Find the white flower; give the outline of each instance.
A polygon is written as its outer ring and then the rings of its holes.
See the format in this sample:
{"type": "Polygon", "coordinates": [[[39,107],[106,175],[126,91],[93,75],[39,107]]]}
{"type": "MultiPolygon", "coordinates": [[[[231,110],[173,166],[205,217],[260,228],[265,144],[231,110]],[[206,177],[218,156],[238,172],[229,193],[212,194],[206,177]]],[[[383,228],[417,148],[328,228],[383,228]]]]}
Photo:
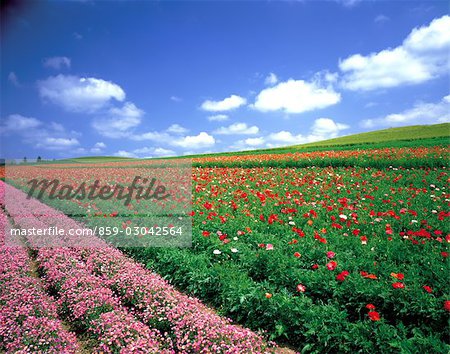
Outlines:
{"type": "Polygon", "coordinates": [[[238,239],[238,237],[233,237],[233,240],[237,241],[238,239]]]}
{"type": "Polygon", "coordinates": [[[347,216],[343,214],[342,214],[340,215],[339,216],[339,217],[345,220],[347,220],[347,216]]]}
{"type": "Polygon", "coordinates": [[[233,253],[237,253],[238,251],[239,250],[235,248],[231,248],[231,252],[233,253]]]}
{"type": "Polygon", "coordinates": [[[292,226],[293,225],[295,225],[295,222],[293,221],[289,221],[288,224],[292,226]]]}
{"type": "Polygon", "coordinates": [[[216,249],[215,251],[214,249],[213,253],[216,255],[220,255],[222,252],[221,251],[216,249]]]}

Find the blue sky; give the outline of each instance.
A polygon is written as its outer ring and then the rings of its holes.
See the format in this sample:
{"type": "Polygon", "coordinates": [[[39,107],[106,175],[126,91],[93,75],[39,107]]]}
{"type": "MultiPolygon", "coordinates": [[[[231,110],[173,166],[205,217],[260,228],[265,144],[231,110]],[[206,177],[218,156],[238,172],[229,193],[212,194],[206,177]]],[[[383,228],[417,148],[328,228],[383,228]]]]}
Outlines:
{"type": "Polygon", "coordinates": [[[72,1],[30,2],[20,7],[8,7],[2,20],[1,121],[2,157],[11,158],[60,158],[73,156],[106,155],[145,157],[239,150],[297,144],[360,132],[402,125],[439,123],[450,120],[449,72],[450,26],[447,1],[345,1],[182,1],[72,1]]]}

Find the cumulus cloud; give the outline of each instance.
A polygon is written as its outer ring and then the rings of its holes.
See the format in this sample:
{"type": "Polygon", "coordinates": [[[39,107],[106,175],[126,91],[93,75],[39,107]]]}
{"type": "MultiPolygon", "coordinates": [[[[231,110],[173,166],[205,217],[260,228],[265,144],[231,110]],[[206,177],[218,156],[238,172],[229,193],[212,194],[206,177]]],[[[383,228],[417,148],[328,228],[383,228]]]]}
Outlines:
{"type": "Polygon", "coordinates": [[[266,139],[268,142],[267,147],[271,147],[296,144],[300,144],[312,142],[334,138],[338,136],[342,130],[346,130],[350,127],[345,124],[336,122],[329,118],[317,118],[310,128],[309,133],[304,135],[300,134],[295,135],[288,131],[281,131],[269,134],[266,139]]]}
{"type": "Polygon", "coordinates": [[[166,131],[169,133],[180,134],[184,134],[188,132],[189,130],[186,128],[185,128],[178,124],[172,124],[166,131]]]}
{"type": "Polygon", "coordinates": [[[231,96],[220,101],[215,101],[207,100],[202,103],[201,108],[206,111],[218,112],[219,111],[227,111],[235,109],[241,106],[246,104],[246,99],[237,95],[231,95],[231,96]]]}
{"type": "Polygon", "coordinates": [[[38,82],[38,87],[41,98],[60,106],[68,111],[75,112],[82,112],[93,113],[103,108],[113,100],[120,101],[124,101],[126,95],[122,88],[118,85],[109,81],[95,78],[88,78],[73,76],[68,76],[60,74],[38,82]]]}
{"type": "Polygon", "coordinates": [[[269,86],[275,85],[278,81],[276,74],[272,73],[270,73],[265,79],[264,83],[269,86]]]}
{"type": "Polygon", "coordinates": [[[0,132],[12,132],[23,131],[35,128],[43,124],[41,121],[33,117],[26,117],[19,114],[12,114],[5,119],[4,123],[0,128],[0,132]]]}
{"type": "Polygon", "coordinates": [[[309,82],[302,80],[289,79],[288,81],[279,83],[275,86],[262,90],[257,96],[255,102],[252,106],[255,109],[264,112],[280,110],[286,113],[300,113],[327,107],[341,101],[341,95],[335,92],[331,85],[324,86],[318,79],[309,82]]]}
{"type": "Polygon", "coordinates": [[[331,138],[337,136],[340,131],[344,130],[349,128],[349,126],[345,124],[339,123],[334,122],[331,118],[319,118],[315,120],[313,125],[311,129],[313,135],[326,136],[327,138],[331,138]]]}
{"type": "Polygon", "coordinates": [[[392,49],[391,48],[367,55],[355,54],[339,62],[339,68],[344,74],[342,82],[343,87],[350,90],[362,90],[367,91],[382,88],[394,87],[407,84],[418,84],[448,73],[449,64],[450,36],[450,17],[446,15],[433,21],[427,26],[413,29],[401,45],[392,49]]]}
{"type": "Polygon", "coordinates": [[[266,140],[262,137],[259,137],[255,138],[248,138],[244,140],[243,141],[244,144],[248,146],[254,146],[252,147],[263,145],[265,141],[266,140]]]}
{"type": "Polygon", "coordinates": [[[382,14],[379,14],[381,15],[376,16],[374,20],[375,23],[382,23],[386,22],[390,20],[390,18],[382,14]]]}
{"type": "Polygon", "coordinates": [[[109,109],[105,117],[95,119],[92,124],[93,128],[97,130],[101,135],[112,138],[118,138],[128,136],[131,129],[139,125],[145,112],[138,108],[132,102],[126,102],[121,108],[115,107],[109,109]]]}
{"type": "Polygon", "coordinates": [[[133,158],[137,158],[137,157],[134,153],[123,150],[120,150],[113,154],[113,156],[120,157],[133,158]]]}
{"type": "Polygon", "coordinates": [[[34,117],[28,117],[18,114],[12,114],[2,121],[4,122],[0,127],[0,134],[3,135],[16,136],[23,144],[32,145],[37,148],[41,148],[49,150],[65,150],[73,148],[80,144],[77,138],[80,134],[76,132],[66,132],[62,125],[54,122],[46,123],[34,117]]]}
{"type": "Polygon", "coordinates": [[[175,102],[181,102],[182,100],[183,99],[177,96],[171,96],[170,99],[175,102]]]}
{"type": "Polygon", "coordinates": [[[59,70],[65,67],[70,69],[71,63],[71,59],[67,57],[63,56],[58,56],[60,57],[53,57],[44,59],[43,63],[44,67],[51,68],[57,70],[59,70]]]}
{"type": "Polygon", "coordinates": [[[79,145],[79,141],[75,138],[63,138],[47,137],[42,140],[39,141],[36,145],[36,147],[40,148],[44,148],[50,150],[66,150],[64,149],[72,148],[78,145],[79,145]]]}
{"type": "Polygon", "coordinates": [[[246,123],[236,123],[232,124],[227,127],[221,127],[214,132],[215,134],[224,135],[239,135],[237,134],[248,135],[256,134],[259,132],[259,128],[256,126],[249,126],[248,127],[246,123]]]}
{"type": "Polygon", "coordinates": [[[106,147],[106,144],[102,142],[97,142],[90,150],[91,153],[95,153],[97,154],[103,152],[103,151],[106,147]]]}
{"type": "Polygon", "coordinates": [[[229,119],[228,115],[223,114],[219,114],[217,115],[213,115],[208,117],[208,120],[211,121],[225,121],[229,119]]]}
{"type": "Polygon", "coordinates": [[[144,147],[137,149],[133,150],[133,154],[137,156],[144,157],[163,157],[172,156],[176,155],[175,151],[172,150],[159,147],[144,147]]]}
{"type": "Polygon", "coordinates": [[[8,75],[8,81],[12,83],[14,86],[19,87],[20,87],[20,84],[17,76],[14,72],[10,72],[8,75]]]}
{"type": "Polygon", "coordinates": [[[411,108],[399,113],[395,113],[387,115],[386,116],[373,119],[362,120],[361,125],[366,128],[383,127],[391,127],[415,124],[435,124],[439,123],[450,122],[450,95],[446,95],[441,101],[433,103],[427,103],[421,102],[416,104],[411,108]]]}
{"type": "Polygon", "coordinates": [[[205,132],[201,132],[197,135],[193,136],[187,136],[174,139],[176,140],[171,141],[171,145],[180,147],[184,148],[195,149],[205,148],[213,146],[215,143],[215,138],[211,135],[205,132]]]}

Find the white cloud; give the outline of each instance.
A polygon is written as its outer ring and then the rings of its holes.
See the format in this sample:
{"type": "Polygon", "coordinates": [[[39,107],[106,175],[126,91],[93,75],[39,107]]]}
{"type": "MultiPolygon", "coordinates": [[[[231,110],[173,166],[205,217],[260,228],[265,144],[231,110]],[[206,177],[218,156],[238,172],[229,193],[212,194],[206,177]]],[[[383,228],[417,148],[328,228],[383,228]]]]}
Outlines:
{"type": "Polygon", "coordinates": [[[264,144],[265,140],[263,137],[259,137],[257,138],[250,138],[243,140],[243,142],[245,145],[252,146],[259,146],[263,144],[264,144]]]}
{"type": "Polygon", "coordinates": [[[306,135],[299,134],[295,135],[288,131],[281,131],[269,134],[266,139],[269,142],[265,145],[268,147],[274,147],[286,145],[301,144],[334,138],[338,136],[341,131],[349,128],[349,126],[345,124],[335,122],[329,118],[317,118],[314,122],[310,129],[308,134],[306,135]]]}
{"type": "Polygon", "coordinates": [[[63,138],[47,137],[42,140],[39,141],[36,145],[36,147],[51,150],[62,150],[70,148],[74,148],[72,147],[79,145],[79,141],[75,138],[63,138]]]}
{"type": "Polygon", "coordinates": [[[101,135],[112,138],[117,138],[124,137],[130,134],[130,130],[141,124],[141,119],[145,112],[138,108],[132,102],[127,102],[120,108],[115,107],[108,110],[107,116],[93,121],[92,125],[101,135]]]}
{"type": "Polygon", "coordinates": [[[10,135],[17,136],[21,143],[48,150],[63,150],[71,149],[80,144],[76,137],[81,136],[81,134],[75,131],[67,132],[61,124],[53,122],[47,123],[33,117],[26,117],[19,114],[12,114],[6,118],[0,128],[0,133],[3,135],[10,135]]]}
{"type": "Polygon", "coordinates": [[[175,151],[172,150],[159,147],[156,148],[152,147],[144,147],[137,149],[133,150],[133,154],[138,155],[142,157],[163,157],[172,156],[176,155],[175,151]]]}
{"type": "Polygon", "coordinates": [[[342,5],[346,7],[351,8],[355,6],[363,0],[336,0],[337,2],[342,4],[342,5]]]}
{"type": "Polygon", "coordinates": [[[178,124],[172,124],[166,131],[169,133],[180,134],[184,134],[188,132],[189,130],[185,128],[178,124]]]}
{"type": "Polygon", "coordinates": [[[10,81],[14,86],[19,87],[20,87],[20,84],[17,76],[14,72],[10,72],[8,75],[8,81],[10,81]]]}
{"type": "Polygon", "coordinates": [[[53,57],[44,59],[43,65],[48,68],[52,68],[56,70],[59,70],[64,67],[69,68],[70,68],[71,64],[71,62],[70,58],[63,56],[59,57],[53,57]]]}
{"type": "Polygon", "coordinates": [[[43,124],[41,121],[35,118],[31,117],[26,117],[19,114],[12,114],[7,117],[0,129],[1,132],[16,131],[23,131],[35,128],[43,124]]]}
{"type": "Polygon", "coordinates": [[[400,86],[406,84],[418,84],[448,73],[449,66],[450,34],[450,16],[444,16],[434,20],[427,26],[413,29],[400,46],[364,56],[360,54],[353,55],[339,62],[339,66],[344,75],[342,86],[350,90],[370,90],[400,86]]]}
{"type": "Polygon", "coordinates": [[[267,88],[261,91],[256,98],[253,108],[260,111],[264,112],[281,110],[287,113],[300,113],[317,109],[324,108],[337,103],[341,100],[341,96],[329,85],[326,87],[322,86],[318,79],[311,82],[289,79],[288,81],[280,83],[273,87],[267,88]]]}
{"type": "Polygon", "coordinates": [[[339,123],[334,122],[332,119],[328,118],[319,118],[317,119],[316,119],[311,129],[313,135],[325,136],[328,138],[332,138],[338,135],[339,131],[344,130],[349,128],[349,126],[345,124],[339,123]]]}
{"type": "Polygon", "coordinates": [[[275,85],[278,81],[276,74],[272,73],[270,73],[265,79],[264,83],[269,86],[275,85]]]}
{"type": "Polygon", "coordinates": [[[181,102],[182,100],[183,99],[177,96],[171,96],[170,99],[175,102],[181,102]]]}
{"type": "Polygon", "coordinates": [[[90,150],[91,153],[101,153],[106,148],[106,144],[102,142],[97,142],[90,150]]]}
{"type": "Polygon", "coordinates": [[[440,101],[436,103],[425,103],[421,102],[416,104],[413,108],[408,109],[402,112],[390,114],[383,117],[372,119],[363,120],[361,124],[364,128],[385,127],[391,127],[415,124],[435,124],[439,123],[450,122],[450,95],[447,95],[440,101]]]}
{"type": "Polygon", "coordinates": [[[130,139],[137,141],[142,141],[147,140],[159,142],[164,142],[168,143],[172,141],[173,137],[169,134],[164,132],[151,131],[144,133],[140,134],[136,134],[130,135],[130,139]]]}
{"type": "Polygon", "coordinates": [[[215,144],[215,138],[207,133],[206,132],[202,132],[195,136],[187,136],[180,138],[176,138],[170,142],[171,145],[181,147],[183,148],[196,149],[204,148],[212,146],[215,144]]]}
{"type": "Polygon", "coordinates": [[[208,120],[211,121],[225,121],[229,119],[228,115],[223,114],[219,114],[217,115],[213,115],[208,117],[208,120]]]}
{"type": "Polygon", "coordinates": [[[74,76],[57,75],[38,82],[38,87],[41,98],[42,98],[60,106],[68,111],[77,112],[83,112],[92,113],[104,107],[113,100],[124,101],[126,95],[122,88],[118,85],[109,81],[95,78],[86,78],[74,76]]]}
{"type": "Polygon", "coordinates": [[[221,101],[215,101],[207,100],[202,103],[201,108],[206,111],[210,111],[214,112],[219,111],[226,111],[235,109],[241,106],[246,104],[246,99],[242,97],[235,95],[231,95],[230,97],[226,98],[221,101]]]}
{"type": "Polygon", "coordinates": [[[271,141],[286,144],[298,144],[302,143],[306,141],[304,137],[301,134],[295,135],[287,131],[279,131],[281,132],[272,133],[268,135],[267,139],[271,141]]]}
{"type": "Polygon", "coordinates": [[[382,23],[386,22],[390,20],[390,18],[382,14],[379,14],[381,15],[376,16],[374,20],[375,23],[382,23]]]}
{"type": "Polygon", "coordinates": [[[120,157],[136,158],[137,156],[131,152],[130,152],[123,150],[119,150],[119,151],[113,154],[113,156],[120,157]]]}
{"type": "Polygon", "coordinates": [[[256,134],[259,132],[259,128],[256,126],[249,126],[248,127],[246,123],[236,123],[232,124],[227,127],[221,127],[214,132],[215,134],[224,135],[236,135],[240,134],[245,135],[251,135],[256,134]]]}

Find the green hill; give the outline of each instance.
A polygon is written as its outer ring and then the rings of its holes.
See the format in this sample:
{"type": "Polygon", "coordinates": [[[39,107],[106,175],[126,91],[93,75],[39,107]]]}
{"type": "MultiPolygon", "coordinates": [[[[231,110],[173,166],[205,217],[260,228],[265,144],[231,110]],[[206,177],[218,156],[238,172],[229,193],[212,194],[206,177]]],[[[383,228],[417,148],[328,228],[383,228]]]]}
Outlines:
{"type": "MultiPolygon", "coordinates": [[[[305,144],[274,148],[210,154],[199,154],[169,158],[216,156],[245,155],[252,154],[275,153],[287,153],[300,151],[304,152],[308,151],[325,150],[329,149],[338,150],[373,148],[396,147],[431,146],[440,145],[450,145],[450,123],[442,123],[444,124],[426,125],[420,125],[392,128],[356,134],[305,144]]],[[[60,160],[56,162],[93,163],[108,162],[128,160],[133,160],[133,158],[106,156],[95,156],[91,157],[84,157],[60,160]]]]}

